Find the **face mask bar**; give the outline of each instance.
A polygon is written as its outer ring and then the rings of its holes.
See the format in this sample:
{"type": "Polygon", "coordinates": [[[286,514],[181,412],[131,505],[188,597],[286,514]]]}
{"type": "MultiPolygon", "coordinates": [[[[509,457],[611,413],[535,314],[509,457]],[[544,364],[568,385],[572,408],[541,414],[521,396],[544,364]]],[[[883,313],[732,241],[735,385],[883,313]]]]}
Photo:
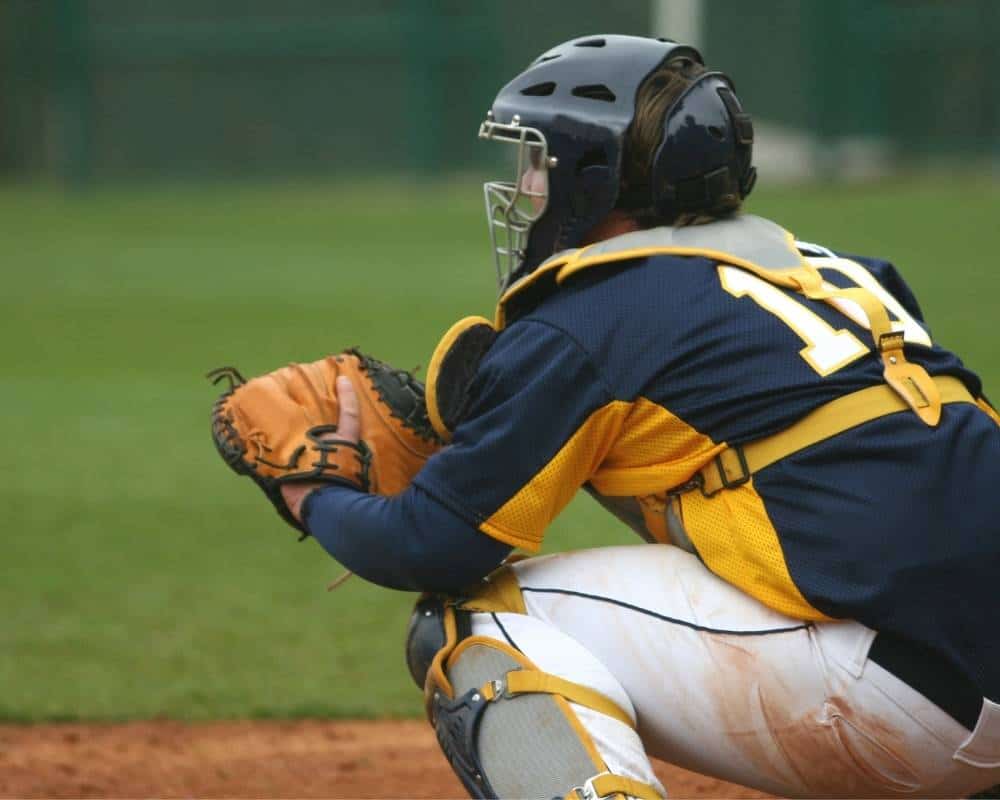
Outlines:
{"type": "Polygon", "coordinates": [[[479,129],[479,138],[504,142],[517,145],[515,180],[511,182],[493,181],[484,183],[486,210],[500,293],[508,287],[512,276],[523,261],[531,227],[545,212],[548,202],[548,168],[555,166],[555,159],[548,156],[546,138],[539,129],[521,126],[516,114],[510,124],[503,124],[492,121],[492,112],[479,129]]]}

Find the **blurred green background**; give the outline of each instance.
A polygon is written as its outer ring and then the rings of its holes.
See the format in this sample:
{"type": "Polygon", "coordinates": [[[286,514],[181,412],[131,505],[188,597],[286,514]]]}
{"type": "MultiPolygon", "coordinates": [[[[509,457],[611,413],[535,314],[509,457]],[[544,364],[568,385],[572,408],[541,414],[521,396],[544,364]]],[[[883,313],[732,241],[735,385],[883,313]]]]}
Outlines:
{"type": "Polygon", "coordinates": [[[619,0],[576,0],[571,4],[509,0],[502,3],[442,0],[1,0],[0,5],[0,173],[30,178],[48,176],[78,185],[117,179],[234,177],[245,178],[443,171],[485,167],[491,150],[479,146],[474,134],[497,88],[536,56],[566,38],[602,32],[661,35],[700,46],[709,65],[734,75],[741,99],[769,135],[759,137],[758,161],[772,175],[869,173],[934,161],[1000,160],[1000,97],[994,77],[1000,73],[1000,4],[994,0],[619,0]]]}
{"type": "MultiPolygon", "coordinates": [[[[665,19],[662,3],[582,4],[572,20],[546,6],[510,5],[480,14],[412,3],[243,3],[239,20],[230,4],[164,3],[5,1],[0,6],[4,91],[16,84],[20,112],[8,101],[0,118],[0,277],[0,401],[5,427],[0,483],[6,530],[0,546],[0,720],[173,717],[417,715],[421,701],[406,672],[401,646],[413,596],[352,581],[330,595],[323,588],[341,570],[312,540],[300,544],[249,481],[236,479],[219,460],[209,440],[208,413],[216,392],[201,376],[209,368],[232,363],[249,375],[356,343],[402,367],[425,365],[440,334],[461,315],[491,312],[495,286],[478,183],[490,175],[474,155],[476,125],[498,81],[551,42],[604,28],[644,32],[665,19]],[[433,123],[443,160],[410,148],[415,123],[409,106],[386,102],[357,59],[368,43],[345,44],[334,23],[375,8],[402,33],[422,24],[437,37],[475,17],[478,34],[461,47],[499,47],[466,63],[414,45],[405,69],[442,90],[448,115],[468,106],[468,120],[433,123]],[[135,33],[134,62],[118,62],[117,73],[56,64],[68,54],[101,63],[92,48],[40,46],[53,31],[97,25],[123,49],[135,33]],[[295,38],[279,53],[268,20],[292,12],[326,18],[312,41],[295,38]],[[342,86],[318,77],[329,67],[382,116],[339,112],[342,86]],[[298,101],[285,96],[298,78],[288,59],[310,42],[317,48],[298,101]],[[88,109],[52,75],[82,75],[94,105],[88,109]],[[244,134],[262,123],[248,109],[264,114],[277,131],[254,141],[244,134]],[[440,83],[448,76],[465,82],[461,93],[440,83]],[[258,39],[244,39],[256,18],[258,39]],[[230,20],[241,32],[224,38],[230,20]]],[[[893,162],[862,183],[823,178],[778,186],[764,170],[748,210],[773,218],[805,240],[893,259],[918,293],[937,340],[959,352],[995,388],[1000,378],[992,327],[1000,285],[992,255],[1000,248],[1000,193],[987,136],[975,146],[954,146],[949,170],[919,170],[893,162]]],[[[633,541],[632,536],[585,497],[553,524],[546,550],[633,541]]],[[[806,3],[762,2],[754,24],[766,31],[769,15],[818,13],[806,3]]],[[[392,60],[373,50],[366,57],[410,104],[416,87],[398,84],[392,60]]],[[[709,56],[720,8],[711,0],[698,6],[709,56]]],[[[736,48],[724,52],[740,87],[754,85],[754,64],[735,65],[736,48]]],[[[980,97],[976,118],[994,120],[996,98],[980,97]]],[[[983,14],[983,3],[952,3],[968,13],[983,14]]]]}

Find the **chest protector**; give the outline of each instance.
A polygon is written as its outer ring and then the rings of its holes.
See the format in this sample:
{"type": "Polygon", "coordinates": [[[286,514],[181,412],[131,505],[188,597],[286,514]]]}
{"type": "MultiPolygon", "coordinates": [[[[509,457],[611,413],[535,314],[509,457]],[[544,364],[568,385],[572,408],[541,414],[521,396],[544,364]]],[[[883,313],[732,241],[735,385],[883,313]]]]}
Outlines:
{"type": "MultiPolygon", "coordinates": [[[[820,272],[801,255],[791,234],[774,223],[750,214],[706,224],[679,228],[663,227],[629,233],[585,247],[556,254],[508,289],[499,300],[493,323],[482,317],[466,317],[451,328],[436,348],[428,370],[427,397],[429,417],[439,435],[447,441],[467,408],[468,386],[479,362],[501,330],[529,312],[574,275],[624,261],[660,255],[697,257],[745,270],[778,287],[794,291],[816,301],[851,300],[864,312],[876,353],[881,358],[885,383],[846,395],[818,408],[785,431],[739,446],[726,446],[695,470],[681,486],[663,486],[659,495],[669,509],[669,495],[698,489],[706,498],[746,483],[755,472],[792,453],[878,417],[908,409],[930,428],[940,421],[942,402],[975,402],[962,384],[954,378],[931,378],[923,367],[905,359],[903,332],[894,329],[885,306],[872,292],[860,287],[838,288],[824,282],[820,272]]],[[[596,496],[598,500],[645,538],[650,538],[648,499],[596,496]]],[[[672,525],[669,512],[666,516],[667,530],[653,531],[655,539],[669,538],[679,545],[690,547],[680,525],[672,525]]]]}

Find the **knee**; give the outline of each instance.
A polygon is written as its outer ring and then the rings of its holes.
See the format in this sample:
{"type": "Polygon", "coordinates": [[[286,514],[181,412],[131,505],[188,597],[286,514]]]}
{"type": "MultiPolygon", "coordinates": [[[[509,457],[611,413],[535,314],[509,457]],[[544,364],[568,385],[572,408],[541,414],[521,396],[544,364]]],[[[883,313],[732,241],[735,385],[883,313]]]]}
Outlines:
{"type": "Polygon", "coordinates": [[[419,689],[423,689],[428,671],[435,657],[446,646],[445,605],[441,598],[436,596],[428,596],[420,599],[415,606],[409,622],[405,649],[408,668],[413,679],[419,689]]]}
{"type": "MultiPolygon", "coordinates": [[[[437,597],[422,597],[410,620],[406,646],[407,664],[416,683],[424,688],[428,715],[446,758],[472,797],[562,797],[575,791],[580,796],[600,797],[613,795],[652,798],[659,796],[659,787],[622,774],[613,774],[574,707],[582,707],[602,718],[611,717],[620,730],[635,738],[633,712],[627,698],[613,698],[595,688],[540,669],[525,653],[492,635],[472,635],[471,613],[494,612],[522,615],[526,613],[514,573],[506,569],[494,577],[481,591],[459,602],[437,597]]],[[[536,621],[518,615],[527,624],[536,621]]]]}

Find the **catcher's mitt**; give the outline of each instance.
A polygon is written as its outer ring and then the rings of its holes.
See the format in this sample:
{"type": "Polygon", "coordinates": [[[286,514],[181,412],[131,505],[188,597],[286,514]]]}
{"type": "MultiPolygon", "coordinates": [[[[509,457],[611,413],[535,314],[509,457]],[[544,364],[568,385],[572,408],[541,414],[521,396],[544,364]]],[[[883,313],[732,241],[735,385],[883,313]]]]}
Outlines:
{"type": "Polygon", "coordinates": [[[343,483],[365,491],[389,496],[405,489],[424,463],[443,443],[428,422],[423,385],[411,375],[352,349],[311,363],[290,365],[247,381],[232,367],[219,368],[207,374],[214,384],[228,378],[230,388],[215,401],[212,413],[212,437],[221,456],[236,473],[249,476],[258,484],[285,520],[304,535],[308,534],[287,508],[279,486],[286,482],[314,482],[343,483]],[[353,384],[360,408],[360,440],[356,443],[336,437],[339,408],[335,387],[337,376],[346,376],[353,384]]]}

